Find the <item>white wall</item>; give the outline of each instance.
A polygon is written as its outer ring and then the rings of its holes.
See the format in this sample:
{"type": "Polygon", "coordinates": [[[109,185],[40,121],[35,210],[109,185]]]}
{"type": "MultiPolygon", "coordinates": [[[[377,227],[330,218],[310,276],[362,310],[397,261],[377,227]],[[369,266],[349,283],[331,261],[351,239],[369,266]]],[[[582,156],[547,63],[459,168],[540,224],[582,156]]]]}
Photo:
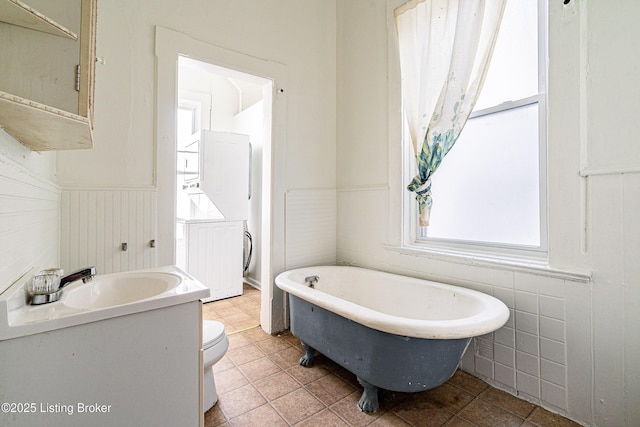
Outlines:
{"type": "Polygon", "coordinates": [[[637,144],[638,82],[631,77],[638,75],[638,31],[632,24],[640,14],[640,3],[628,0],[613,8],[604,2],[571,1],[566,7],[560,2],[549,2],[549,233],[551,267],[548,272],[524,269],[510,269],[399,250],[402,187],[399,177],[399,78],[393,42],[395,31],[388,18],[393,1],[353,0],[338,3],[338,143],[337,147],[338,221],[338,261],[468,286],[497,296],[511,308],[512,317],[502,330],[477,340],[464,358],[463,368],[511,392],[583,423],[601,426],[633,426],[640,420],[640,340],[637,333],[640,322],[640,266],[640,216],[640,157],[637,144]],[[607,174],[581,178],[579,171],[608,169],[607,174]],[[582,272],[592,272],[592,281],[584,281],[582,272]]]}
{"type": "Polygon", "coordinates": [[[92,150],[63,153],[59,155],[59,173],[61,185],[110,186],[154,186],[154,118],[155,80],[154,29],[156,25],[184,33],[195,39],[234,51],[284,64],[289,70],[287,133],[287,178],[297,186],[335,186],[335,1],[304,0],[270,1],[243,0],[230,2],[223,0],[207,1],[195,0],[161,2],[146,0],[133,3],[123,0],[98,2],[97,55],[105,59],[106,65],[97,65],[94,138],[95,146],[92,150]],[[325,173],[310,173],[299,166],[307,159],[314,159],[325,173]]]}
{"type": "Polygon", "coordinates": [[[206,129],[229,132],[232,127],[233,118],[239,111],[239,96],[237,88],[230,82],[228,78],[215,74],[203,69],[185,66],[181,66],[179,72],[179,78],[178,87],[182,90],[207,94],[211,99],[211,109],[210,116],[211,124],[206,129]]]}
{"type": "Polygon", "coordinates": [[[588,1],[586,14],[582,18],[589,31],[583,47],[585,51],[584,60],[586,68],[586,95],[588,99],[588,105],[584,111],[588,137],[586,141],[589,167],[595,169],[618,168],[637,168],[640,161],[640,144],[630,142],[640,133],[640,122],[634,118],[639,108],[640,86],[637,82],[640,69],[640,59],[636,53],[640,50],[640,40],[637,27],[639,12],[638,2],[631,0],[616,1],[616,8],[606,2],[588,1]]]}
{"type": "Polygon", "coordinates": [[[251,235],[252,247],[251,261],[248,268],[246,277],[249,282],[255,286],[262,287],[260,273],[262,269],[260,249],[262,245],[262,169],[264,141],[263,135],[265,130],[263,128],[265,116],[264,101],[261,100],[244,110],[234,117],[234,131],[241,133],[248,134],[250,138],[252,150],[251,163],[251,197],[249,201],[249,217],[247,223],[248,230],[251,235]]]}
{"type": "Polygon", "coordinates": [[[60,190],[55,183],[55,153],[34,153],[19,143],[4,131],[0,131],[0,293],[31,269],[41,269],[59,265],[59,228],[60,190]]]}
{"type": "MultiPolygon", "coordinates": [[[[280,152],[286,152],[286,162],[274,164],[274,173],[284,176],[285,185],[279,184],[272,190],[281,197],[288,188],[335,188],[335,1],[313,0],[262,1],[248,0],[230,2],[222,0],[210,1],[195,0],[167,2],[148,0],[133,3],[121,0],[98,3],[97,56],[105,58],[106,64],[98,64],[96,81],[94,149],[86,151],[66,152],[58,154],[58,174],[61,187],[81,191],[126,190],[143,191],[157,189],[156,164],[157,147],[154,140],[156,129],[156,58],[154,54],[155,28],[159,26],[182,33],[193,39],[234,52],[284,65],[287,71],[287,86],[282,88],[287,99],[286,117],[275,117],[278,126],[287,126],[279,135],[287,135],[273,142],[280,152]]],[[[274,221],[284,228],[283,206],[276,204],[274,221]]],[[[159,196],[158,211],[170,209],[159,196]]],[[[284,241],[273,241],[275,247],[283,247],[284,241]]]]}

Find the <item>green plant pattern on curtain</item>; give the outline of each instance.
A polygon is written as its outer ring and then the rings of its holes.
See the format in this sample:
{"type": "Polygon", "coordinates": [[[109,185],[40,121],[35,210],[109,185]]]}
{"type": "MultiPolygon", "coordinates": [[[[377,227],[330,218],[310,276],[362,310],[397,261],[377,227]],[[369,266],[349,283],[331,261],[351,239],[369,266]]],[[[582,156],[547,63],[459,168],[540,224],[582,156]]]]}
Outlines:
{"type": "Polygon", "coordinates": [[[416,162],[417,173],[406,188],[415,193],[419,211],[419,225],[428,226],[432,203],[431,178],[455,143],[467,120],[479,95],[486,74],[497,36],[506,0],[412,0],[395,10],[396,24],[398,35],[404,109],[416,162]]]}
{"type": "MultiPolygon", "coordinates": [[[[446,129],[443,133],[427,130],[419,155],[416,158],[418,173],[407,186],[408,190],[415,193],[418,204],[419,212],[430,212],[433,203],[431,191],[431,176],[437,169],[446,155],[454,145],[462,128],[454,126],[460,104],[458,101],[454,106],[453,116],[450,127],[446,129]]],[[[435,114],[431,121],[433,123],[438,122],[442,114],[435,114]]],[[[460,96],[460,101],[464,101],[464,94],[460,96]]]]}

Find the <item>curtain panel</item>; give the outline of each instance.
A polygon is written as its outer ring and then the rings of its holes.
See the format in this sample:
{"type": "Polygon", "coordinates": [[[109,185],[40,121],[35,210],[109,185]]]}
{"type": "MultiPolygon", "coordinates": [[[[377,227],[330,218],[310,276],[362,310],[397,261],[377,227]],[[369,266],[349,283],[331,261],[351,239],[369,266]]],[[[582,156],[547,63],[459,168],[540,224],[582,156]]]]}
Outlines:
{"type": "Polygon", "coordinates": [[[413,0],[394,10],[398,35],[404,109],[418,172],[406,188],[415,193],[418,202],[420,226],[427,226],[432,205],[431,177],[455,143],[478,98],[488,67],[500,26],[506,0],[413,0]]]}

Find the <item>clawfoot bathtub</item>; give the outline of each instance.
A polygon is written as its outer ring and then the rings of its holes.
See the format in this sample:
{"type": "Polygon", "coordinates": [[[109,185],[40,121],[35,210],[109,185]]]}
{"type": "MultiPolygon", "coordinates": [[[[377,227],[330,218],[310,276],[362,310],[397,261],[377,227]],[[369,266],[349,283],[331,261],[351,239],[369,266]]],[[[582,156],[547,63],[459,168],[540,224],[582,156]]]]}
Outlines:
{"type": "Polygon", "coordinates": [[[291,333],[301,340],[305,353],[300,360],[301,366],[313,365],[316,350],[356,375],[364,390],[358,405],[363,412],[375,412],[378,408],[378,388],[401,392],[417,392],[437,387],[448,380],[455,372],[471,338],[497,330],[505,324],[509,316],[509,309],[496,298],[470,289],[356,267],[316,266],[282,272],[276,279],[277,286],[289,294],[291,325],[291,333]]]}

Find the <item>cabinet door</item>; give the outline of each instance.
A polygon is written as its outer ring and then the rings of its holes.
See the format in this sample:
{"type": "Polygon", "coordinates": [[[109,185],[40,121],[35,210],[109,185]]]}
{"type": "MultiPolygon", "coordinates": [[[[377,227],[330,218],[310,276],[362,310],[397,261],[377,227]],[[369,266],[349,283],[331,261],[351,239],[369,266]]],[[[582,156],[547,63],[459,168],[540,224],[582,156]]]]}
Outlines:
{"type": "Polygon", "coordinates": [[[31,4],[27,5],[17,0],[0,0],[0,98],[0,126],[22,143],[36,151],[63,149],[89,148],[93,146],[91,130],[92,126],[96,52],[95,41],[97,0],[29,0],[31,4]]]}
{"type": "Polygon", "coordinates": [[[192,223],[187,225],[187,271],[210,288],[211,296],[204,301],[212,301],[242,294],[243,280],[242,258],[243,250],[243,232],[242,221],[236,222],[226,222],[192,223]]]}
{"type": "MultiPolygon", "coordinates": [[[[80,44],[78,40],[69,36],[59,36],[25,27],[6,23],[0,23],[1,56],[0,65],[0,91],[14,95],[68,112],[79,115],[75,71],[80,59],[80,44]]],[[[81,23],[81,10],[82,0],[60,0],[45,2],[31,1],[29,6],[66,28],[75,35],[79,34],[81,23]]]]}

